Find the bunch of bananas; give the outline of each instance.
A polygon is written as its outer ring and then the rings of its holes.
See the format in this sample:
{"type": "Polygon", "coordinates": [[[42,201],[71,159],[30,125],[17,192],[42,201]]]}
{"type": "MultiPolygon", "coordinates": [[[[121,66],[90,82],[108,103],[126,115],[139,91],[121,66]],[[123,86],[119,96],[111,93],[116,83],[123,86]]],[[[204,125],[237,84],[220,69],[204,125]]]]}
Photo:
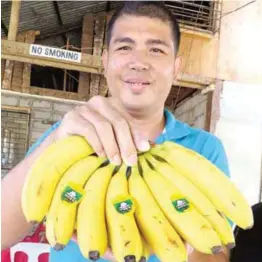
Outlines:
{"type": "Polygon", "coordinates": [[[187,261],[185,241],[198,251],[209,254],[219,253],[224,245],[230,248],[234,245],[234,236],[227,218],[243,229],[253,227],[253,217],[251,209],[244,197],[231,181],[214,165],[202,156],[191,150],[172,142],[166,142],[160,145],[153,146],[150,151],[139,155],[138,166],[130,167],[123,165],[115,166],[106,159],[96,156],[93,150],[84,138],[77,136],[70,136],[56,142],[46,149],[29,170],[22,194],[22,208],[27,221],[34,223],[38,223],[46,219],[46,233],[49,243],[57,250],[61,250],[70,240],[75,230],[82,255],[91,260],[96,261],[105,254],[107,248],[110,247],[116,260],[120,262],[146,261],[151,253],[155,253],[161,261],[168,262],[172,261],[181,262],[187,261]]]}

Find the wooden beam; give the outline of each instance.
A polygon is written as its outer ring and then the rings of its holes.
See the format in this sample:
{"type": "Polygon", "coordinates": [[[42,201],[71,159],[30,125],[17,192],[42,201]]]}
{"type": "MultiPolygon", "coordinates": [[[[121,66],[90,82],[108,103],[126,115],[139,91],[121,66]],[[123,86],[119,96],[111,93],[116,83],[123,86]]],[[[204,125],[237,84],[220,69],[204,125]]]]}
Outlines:
{"type": "Polygon", "coordinates": [[[213,38],[213,35],[203,30],[202,32],[201,29],[197,29],[197,31],[195,28],[191,26],[181,25],[180,29],[181,33],[182,34],[186,35],[197,36],[202,38],[207,39],[209,40],[213,38]]]}
{"type": "Polygon", "coordinates": [[[86,101],[88,100],[88,96],[87,96],[73,92],[65,92],[61,90],[57,90],[44,88],[31,86],[29,87],[28,88],[29,92],[21,92],[24,93],[29,93],[34,95],[47,96],[55,98],[59,98],[66,99],[82,101],[86,101]]]}
{"type": "MultiPolygon", "coordinates": [[[[24,43],[20,43],[12,41],[5,40],[1,40],[2,46],[2,59],[6,59],[44,66],[48,66],[65,69],[91,73],[96,74],[103,74],[103,67],[101,59],[101,56],[97,56],[86,54],[81,53],[81,59],[80,63],[53,58],[36,56],[29,54],[30,44],[24,43]]],[[[198,75],[188,74],[184,73],[178,75],[178,79],[172,84],[191,88],[202,89],[214,82],[214,78],[206,77],[198,75]]]]}
{"type": "MultiPolygon", "coordinates": [[[[44,57],[32,55],[29,54],[30,44],[24,43],[20,43],[12,41],[5,40],[1,40],[2,48],[2,59],[6,59],[28,63],[32,64],[36,64],[42,66],[47,66],[65,69],[92,73],[97,74],[102,74],[103,69],[102,66],[101,59],[102,58],[86,54],[82,54],[81,62],[80,63],[64,60],[62,60],[55,58],[44,57]]],[[[65,49],[60,49],[63,50],[65,49]]]]}
{"type": "MultiPolygon", "coordinates": [[[[15,41],[18,29],[19,17],[21,5],[21,1],[19,0],[13,0],[12,3],[10,18],[8,33],[8,37],[7,39],[11,41],[15,41]]],[[[14,61],[6,61],[5,70],[2,83],[2,88],[5,89],[10,89],[11,85],[12,75],[13,73],[14,61]]]]}
{"type": "Polygon", "coordinates": [[[31,108],[27,107],[16,106],[2,105],[1,104],[1,109],[4,109],[5,110],[19,112],[17,111],[22,112],[29,113],[31,112],[31,108]]]}
{"type": "Polygon", "coordinates": [[[55,36],[71,32],[72,31],[80,29],[82,26],[83,25],[72,26],[74,27],[70,26],[70,27],[63,25],[64,26],[59,26],[61,27],[53,32],[50,32],[46,34],[42,35],[40,35],[36,38],[37,40],[41,40],[55,36]]]}

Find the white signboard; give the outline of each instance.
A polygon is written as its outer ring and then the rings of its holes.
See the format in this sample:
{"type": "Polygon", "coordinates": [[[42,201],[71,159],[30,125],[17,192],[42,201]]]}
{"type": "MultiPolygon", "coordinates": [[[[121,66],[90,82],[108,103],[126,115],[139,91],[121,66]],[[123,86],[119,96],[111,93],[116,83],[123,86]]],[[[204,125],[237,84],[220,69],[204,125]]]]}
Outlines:
{"type": "Polygon", "coordinates": [[[41,45],[31,44],[30,47],[29,54],[31,55],[45,57],[53,58],[63,60],[64,60],[81,63],[81,53],[79,52],[72,51],[63,49],[46,46],[41,45]]]}

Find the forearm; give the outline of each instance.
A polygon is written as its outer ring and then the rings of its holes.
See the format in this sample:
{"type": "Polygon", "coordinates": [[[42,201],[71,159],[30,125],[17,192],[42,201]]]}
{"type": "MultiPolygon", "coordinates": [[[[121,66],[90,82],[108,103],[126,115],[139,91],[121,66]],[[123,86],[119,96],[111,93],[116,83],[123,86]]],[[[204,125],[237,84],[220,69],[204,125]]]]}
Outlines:
{"type": "Polygon", "coordinates": [[[42,153],[45,148],[53,142],[53,134],[51,134],[33,153],[22,161],[15,167],[2,179],[1,183],[2,191],[1,196],[2,198],[1,203],[2,207],[1,214],[1,226],[2,230],[1,237],[2,240],[1,245],[1,250],[9,247],[15,244],[21,240],[29,231],[31,229],[31,225],[26,220],[23,214],[21,206],[21,195],[24,182],[28,171],[30,167],[37,157],[42,153]]]}
{"type": "Polygon", "coordinates": [[[209,255],[201,253],[196,251],[192,252],[192,253],[189,257],[189,261],[187,262],[229,262],[229,258],[228,251],[225,249],[221,252],[215,255],[209,255]]]}

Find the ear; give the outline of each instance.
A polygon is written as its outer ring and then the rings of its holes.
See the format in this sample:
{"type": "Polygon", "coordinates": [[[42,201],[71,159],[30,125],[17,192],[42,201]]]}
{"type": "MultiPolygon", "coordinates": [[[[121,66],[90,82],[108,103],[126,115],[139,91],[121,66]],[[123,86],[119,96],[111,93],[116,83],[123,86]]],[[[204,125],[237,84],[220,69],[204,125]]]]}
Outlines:
{"type": "Polygon", "coordinates": [[[179,73],[182,67],[182,58],[181,56],[177,56],[175,59],[174,67],[173,76],[173,83],[175,83],[177,79],[179,73]]]}
{"type": "Polygon", "coordinates": [[[102,60],[104,69],[104,76],[106,77],[107,62],[108,60],[108,53],[107,49],[104,49],[102,56],[102,60]]]}

